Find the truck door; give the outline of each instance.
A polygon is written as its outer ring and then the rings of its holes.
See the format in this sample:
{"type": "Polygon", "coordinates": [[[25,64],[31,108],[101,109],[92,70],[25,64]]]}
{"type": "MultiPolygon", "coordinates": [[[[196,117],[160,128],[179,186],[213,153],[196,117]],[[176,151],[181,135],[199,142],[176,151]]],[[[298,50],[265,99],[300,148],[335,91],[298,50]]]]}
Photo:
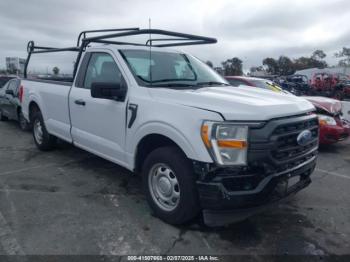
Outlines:
{"type": "Polygon", "coordinates": [[[104,52],[93,52],[91,53],[86,53],[80,67],[78,75],[70,94],[69,101],[72,130],[71,131],[74,144],[84,149],[121,165],[125,165],[125,151],[126,109],[127,99],[120,101],[95,98],[91,97],[90,89],[92,84],[96,82],[117,84],[125,80],[112,53],[104,52]]]}

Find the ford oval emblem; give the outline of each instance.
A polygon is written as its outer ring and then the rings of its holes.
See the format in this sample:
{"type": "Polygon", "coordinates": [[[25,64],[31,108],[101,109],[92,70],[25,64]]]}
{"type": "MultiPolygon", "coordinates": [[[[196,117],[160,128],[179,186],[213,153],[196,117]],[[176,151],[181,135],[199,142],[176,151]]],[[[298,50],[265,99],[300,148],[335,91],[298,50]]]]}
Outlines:
{"type": "Polygon", "coordinates": [[[297,137],[297,143],[302,146],[303,146],[309,143],[312,139],[312,135],[311,131],[307,130],[305,130],[301,132],[297,137]]]}

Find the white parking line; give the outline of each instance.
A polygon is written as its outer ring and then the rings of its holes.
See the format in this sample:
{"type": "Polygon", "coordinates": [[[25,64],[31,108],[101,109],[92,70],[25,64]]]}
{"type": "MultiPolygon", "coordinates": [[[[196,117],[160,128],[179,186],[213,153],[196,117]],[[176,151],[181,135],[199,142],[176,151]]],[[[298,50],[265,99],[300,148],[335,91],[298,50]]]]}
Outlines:
{"type": "Polygon", "coordinates": [[[343,174],[338,174],[338,173],[325,170],[317,168],[315,170],[319,172],[325,173],[326,174],[335,176],[347,179],[350,179],[350,176],[342,175],[343,174]]]}
{"type": "Polygon", "coordinates": [[[15,238],[14,235],[8,225],[7,222],[1,212],[0,213],[0,244],[3,248],[6,255],[23,255],[25,254],[15,238]]]}
{"type": "Polygon", "coordinates": [[[35,169],[51,167],[56,167],[63,166],[69,164],[75,163],[80,161],[82,160],[72,160],[61,164],[59,163],[54,163],[43,165],[36,166],[20,169],[15,170],[7,171],[0,173],[0,176],[2,176],[19,173],[24,172],[35,169]]]}
{"type": "Polygon", "coordinates": [[[0,173],[0,177],[1,176],[12,174],[23,172],[31,170],[40,168],[51,167],[56,165],[58,164],[46,164],[48,165],[43,165],[30,167],[26,168],[20,169],[15,170],[7,171],[0,173]]]}

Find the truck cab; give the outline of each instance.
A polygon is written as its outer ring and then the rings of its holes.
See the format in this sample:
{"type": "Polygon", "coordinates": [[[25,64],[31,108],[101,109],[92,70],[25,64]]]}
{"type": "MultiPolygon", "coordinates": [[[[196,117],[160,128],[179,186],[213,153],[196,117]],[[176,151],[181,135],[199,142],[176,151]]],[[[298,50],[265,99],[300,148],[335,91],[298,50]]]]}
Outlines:
{"type": "Polygon", "coordinates": [[[247,87],[232,88],[225,80],[199,59],[184,52],[165,48],[171,46],[194,44],[215,43],[216,39],[154,29],[125,29],[120,32],[90,38],[83,34],[81,45],[72,48],[54,49],[30,45],[27,67],[31,56],[38,52],[46,52],[74,50],[78,53],[73,82],[33,78],[27,77],[23,82],[23,114],[33,126],[34,141],[40,150],[52,150],[57,137],[122,166],[140,175],[147,199],[153,212],[160,218],[171,224],[183,224],[203,213],[206,224],[215,225],[229,223],[251,212],[305,188],[311,181],[310,176],[315,167],[318,147],[318,121],[312,105],[304,99],[247,87]],[[143,45],[110,40],[124,35],[156,34],[171,36],[170,43],[162,43],[170,38],[151,38],[143,45]],[[103,43],[103,45],[89,45],[92,43],[103,43]]]}

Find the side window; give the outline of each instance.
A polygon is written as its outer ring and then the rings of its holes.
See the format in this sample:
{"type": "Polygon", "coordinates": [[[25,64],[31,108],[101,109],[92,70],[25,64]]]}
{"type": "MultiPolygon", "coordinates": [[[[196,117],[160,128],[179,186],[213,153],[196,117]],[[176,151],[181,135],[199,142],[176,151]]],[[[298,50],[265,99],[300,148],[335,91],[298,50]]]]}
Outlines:
{"type": "Polygon", "coordinates": [[[9,82],[7,89],[12,90],[15,96],[16,96],[18,92],[17,88],[18,90],[17,86],[18,88],[18,82],[17,80],[13,80],[9,82]]]}
{"type": "Polygon", "coordinates": [[[177,78],[182,79],[195,79],[196,76],[195,75],[193,71],[190,67],[186,60],[182,61],[177,61],[177,63],[175,65],[175,69],[177,77],[177,78]]]}
{"type": "Polygon", "coordinates": [[[20,82],[18,80],[14,80],[16,81],[12,81],[14,82],[13,87],[13,91],[16,97],[18,95],[19,87],[20,82]]]}
{"type": "Polygon", "coordinates": [[[123,78],[121,73],[119,69],[112,56],[106,53],[92,53],[87,69],[84,82],[84,88],[89,89],[91,88],[92,83],[104,83],[121,84],[123,78]]]}

